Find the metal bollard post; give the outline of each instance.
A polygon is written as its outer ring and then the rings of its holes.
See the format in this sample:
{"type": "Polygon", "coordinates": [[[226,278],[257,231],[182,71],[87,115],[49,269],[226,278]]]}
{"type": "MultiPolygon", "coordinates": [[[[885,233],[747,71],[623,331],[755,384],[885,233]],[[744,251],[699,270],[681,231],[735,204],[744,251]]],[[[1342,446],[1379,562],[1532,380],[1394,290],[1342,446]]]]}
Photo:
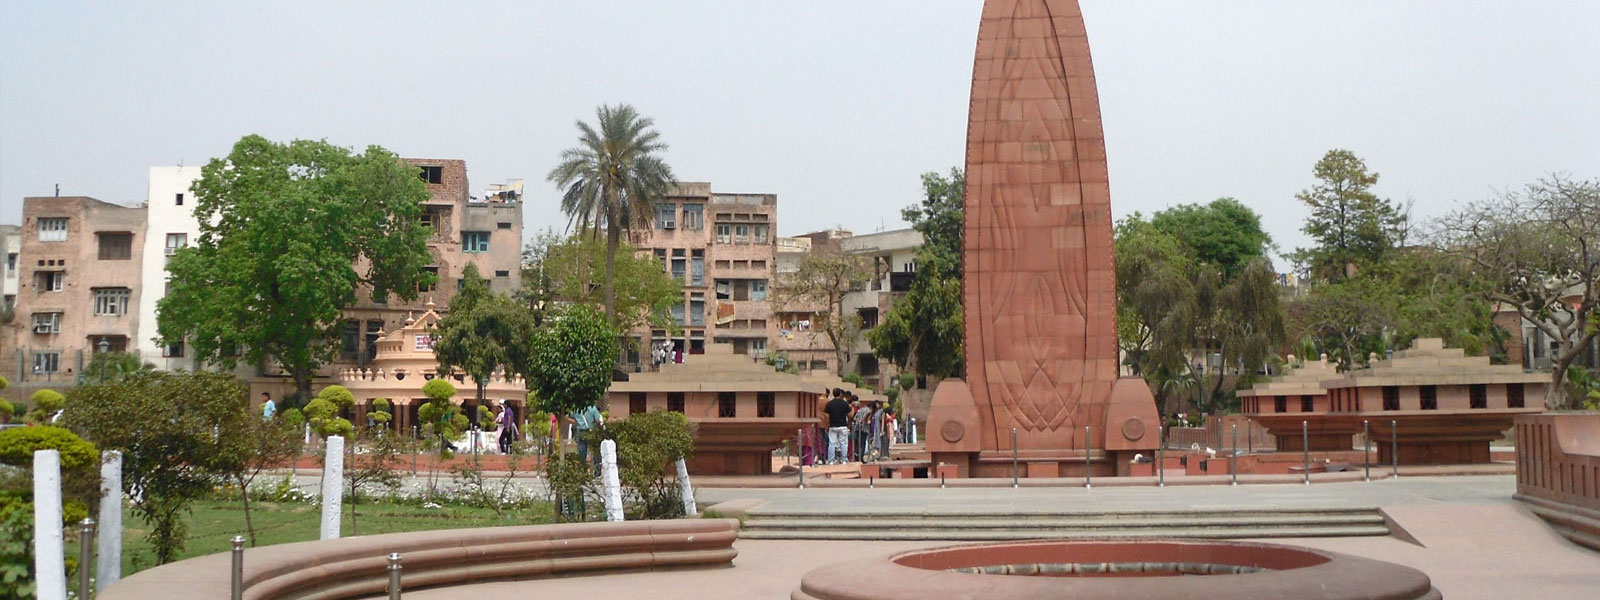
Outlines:
{"type": "MultiPolygon", "coordinates": [[[[797,470],[798,478],[797,485],[798,489],[805,489],[804,480],[804,466],[803,461],[798,463],[797,470]]],[[[799,440],[803,434],[803,429],[797,429],[797,434],[796,439],[799,440]]],[[[830,452],[831,454],[831,447],[830,452]]]]}
{"type": "Polygon", "coordinates": [[[1158,487],[1164,487],[1164,436],[1164,426],[1158,424],[1158,434],[1157,436],[1158,446],[1155,453],[1156,457],[1156,468],[1158,475],[1158,487]]]}
{"type": "Polygon", "coordinates": [[[1017,432],[1016,428],[1011,428],[1011,440],[1013,459],[1013,488],[1019,488],[1019,482],[1017,436],[1017,432]]]}
{"type": "Polygon", "coordinates": [[[1370,466],[1371,468],[1370,452],[1371,444],[1369,422],[1363,419],[1363,442],[1364,464],[1364,481],[1370,482],[1370,466]]]}
{"type": "Polygon", "coordinates": [[[91,566],[95,536],[96,524],[93,518],[86,518],[81,521],[80,538],[80,552],[78,568],[79,579],[78,584],[78,599],[85,600],[90,599],[91,579],[92,570],[91,566]]]}
{"type": "Polygon", "coordinates": [[[946,486],[945,477],[945,473],[941,468],[939,473],[940,477],[940,488],[944,490],[946,486]]]}
{"type": "Polygon", "coordinates": [[[1090,453],[1092,449],[1091,434],[1091,430],[1090,426],[1084,426],[1085,436],[1085,455],[1084,459],[1085,467],[1085,489],[1092,489],[1092,478],[1090,458],[1090,453]]]}
{"type": "Polygon", "coordinates": [[[232,539],[232,562],[231,595],[232,600],[243,600],[243,560],[245,537],[236,535],[232,539]]]}
{"type": "Polygon", "coordinates": [[[1391,420],[1391,449],[1392,473],[1392,478],[1398,478],[1398,462],[1397,439],[1397,420],[1391,420]]]}
{"type": "Polygon", "coordinates": [[[388,571],[388,596],[390,600],[400,600],[402,588],[401,578],[402,574],[401,555],[398,553],[390,553],[387,557],[389,562],[388,571]]]}
{"type": "Polygon", "coordinates": [[[1305,485],[1310,485],[1309,452],[1309,445],[1308,422],[1302,421],[1303,436],[1302,441],[1304,457],[1304,481],[1305,485]]]}
{"type": "Polygon", "coordinates": [[[1230,456],[1231,485],[1237,486],[1237,432],[1237,423],[1231,425],[1232,437],[1230,456]]]}

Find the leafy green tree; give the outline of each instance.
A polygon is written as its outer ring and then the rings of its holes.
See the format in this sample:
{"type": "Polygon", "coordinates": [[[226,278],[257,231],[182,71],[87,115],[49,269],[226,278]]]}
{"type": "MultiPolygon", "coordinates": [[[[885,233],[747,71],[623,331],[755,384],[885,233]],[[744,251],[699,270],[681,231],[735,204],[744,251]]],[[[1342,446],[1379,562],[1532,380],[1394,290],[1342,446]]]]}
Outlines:
{"type": "Polygon", "coordinates": [[[427,191],[415,168],[387,150],[372,145],[362,154],[321,141],[273,142],[252,134],[241,139],[227,157],[211,160],[194,186],[195,212],[201,231],[197,246],[180,250],[168,263],[168,292],[157,304],[161,343],[185,342],[205,362],[231,368],[239,362],[279,364],[296,383],[298,398],[310,398],[313,375],[337,356],[342,309],[356,302],[358,289],[369,290],[375,298],[394,294],[406,301],[416,298],[420,284],[432,284],[435,277],[423,270],[432,260],[425,243],[431,232],[420,223],[427,191]]]}
{"type": "Polygon", "coordinates": [[[245,419],[239,423],[239,429],[222,435],[217,441],[219,445],[216,468],[221,475],[238,489],[249,542],[252,547],[257,545],[256,531],[253,524],[250,489],[264,471],[278,467],[298,457],[302,449],[299,424],[286,418],[268,419],[245,419]]]}
{"type": "Polygon", "coordinates": [[[1198,311],[1194,275],[1199,266],[1191,254],[1192,250],[1175,237],[1158,229],[1136,213],[1118,222],[1115,232],[1115,250],[1117,275],[1119,343],[1125,359],[1135,374],[1147,378],[1163,415],[1173,393],[1188,390],[1185,386],[1157,384],[1184,380],[1177,375],[1189,370],[1188,350],[1198,311]]]}
{"type": "MultiPolygon", "coordinates": [[[[461,368],[476,384],[475,406],[484,408],[486,388],[497,371],[507,375],[526,376],[536,329],[528,310],[508,297],[492,293],[474,265],[469,263],[463,270],[462,289],[452,301],[449,313],[439,322],[435,332],[434,349],[441,378],[461,368]]],[[[477,412],[468,407],[473,423],[479,420],[477,412]]]]}
{"type": "MultiPolygon", "coordinates": [[[[524,249],[523,284],[516,297],[535,314],[535,326],[542,326],[544,313],[554,302],[604,305],[603,291],[596,282],[603,281],[606,250],[604,244],[588,235],[559,236],[548,232],[537,237],[524,249]]],[[[613,276],[615,328],[625,333],[646,325],[657,328],[674,329],[677,324],[670,318],[669,309],[683,300],[682,283],[667,274],[663,265],[654,256],[638,254],[629,244],[622,243],[614,260],[613,276]]]]}
{"type": "Polygon", "coordinates": [[[1266,256],[1272,245],[1271,237],[1262,229],[1259,215],[1233,198],[1221,198],[1206,204],[1183,204],[1153,214],[1150,223],[1154,228],[1175,238],[1189,249],[1195,260],[1216,265],[1229,278],[1243,271],[1250,262],[1266,256]]]}
{"type": "Polygon", "coordinates": [[[579,144],[562,152],[560,163],[546,178],[564,191],[560,207],[580,232],[606,230],[606,259],[603,293],[605,317],[614,324],[616,301],[614,283],[615,263],[624,233],[652,227],[657,203],[675,182],[670,166],[660,156],[668,148],[654,128],[653,119],[640,116],[632,106],[624,104],[615,107],[601,106],[597,111],[598,129],[578,120],[579,144]]]}
{"type": "Polygon", "coordinates": [[[870,264],[864,257],[831,247],[814,248],[802,258],[794,271],[782,277],[776,290],[776,304],[790,310],[799,310],[819,306],[823,308],[812,311],[813,331],[821,331],[831,342],[835,355],[838,375],[845,372],[850,343],[862,325],[859,315],[845,311],[843,307],[843,297],[872,276],[870,264]]]}
{"type": "Polygon", "coordinates": [[[1302,230],[1317,243],[1315,247],[1296,251],[1295,257],[1313,278],[1332,281],[1340,280],[1382,259],[1389,251],[1404,246],[1409,227],[1407,209],[1375,195],[1371,190],[1378,180],[1379,174],[1369,171],[1365,162],[1348,150],[1336,149],[1328,152],[1313,168],[1317,183],[1310,189],[1301,192],[1295,197],[1312,210],[1302,230]]]}
{"type": "Polygon", "coordinates": [[[149,528],[147,536],[161,565],[176,559],[187,534],[183,518],[191,502],[208,494],[227,471],[226,439],[244,429],[248,420],[261,420],[248,409],[248,388],[230,375],[208,372],[159,372],[136,375],[111,384],[76,387],[67,401],[65,424],[102,448],[118,450],[123,454],[123,485],[132,500],[132,510],[149,528]]]}
{"type": "Polygon", "coordinates": [[[1474,278],[1478,298],[1514,309],[1525,321],[1538,328],[1555,347],[1552,359],[1551,383],[1547,388],[1546,407],[1553,410],[1572,408],[1576,403],[1563,379],[1573,363],[1594,342],[1600,311],[1595,310],[1600,294],[1600,180],[1576,180],[1554,174],[1517,191],[1508,191],[1488,200],[1467,204],[1440,220],[1436,247],[1459,262],[1474,278]]]}
{"type": "Polygon", "coordinates": [[[625,503],[635,507],[639,518],[650,519],[678,518],[684,516],[681,495],[676,479],[668,477],[675,460],[693,457],[693,433],[690,424],[682,413],[671,411],[652,411],[630,415],[625,419],[610,423],[606,428],[593,431],[595,445],[605,438],[615,440],[620,483],[623,487],[625,503]]]}
{"type": "Polygon", "coordinates": [[[574,305],[567,308],[540,329],[535,338],[535,351],[530,362],[529,385],[537,395],[538,410],[551,414],[567,415],[602,402],[611,382],[611,375],[618,356],[617,333],[609,324],[604,316],[588,305],[574,305]]]}
{"type": "Polygon", "coordinates": [[[964,368],[964,330],[962,295],[964,172],[953,167],[947,177],[931,172],[922,175],[924,197],[921,203],[902,209],[902,217],[924,237],[917,255],[918,272],[908,293],[895,301],[866,337],[875,354],[913,374],[941,377],[959,376],[964,368]]]}

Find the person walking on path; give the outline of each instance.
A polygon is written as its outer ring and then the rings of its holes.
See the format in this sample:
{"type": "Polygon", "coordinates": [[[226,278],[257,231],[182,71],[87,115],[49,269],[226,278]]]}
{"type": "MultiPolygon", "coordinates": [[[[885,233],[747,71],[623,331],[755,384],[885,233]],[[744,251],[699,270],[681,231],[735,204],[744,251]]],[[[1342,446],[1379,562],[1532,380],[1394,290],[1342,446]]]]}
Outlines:
{"type": "Polygon", "coordinates": [[[603,417],[595,406],[591,405],[585,408],[575,412],[570,416],[576,427],[575,436],[579,455],[598,467],[598,452],[591,458],[588,443],[589,432],[603,426],[603,417]]]}
{"type": "Polygon", "coordinates": [[[262,392],[262,416],[263,420],[271,420],[276,412],[276,406],[272,399],[269,392],[262,392]]]}
{"type": "Polygon", "coordinates": [[[849,422],[850,405],[844,400],[842,389],[834,388],[832,399],[823,407],[828,419],[828,453],[823,462],[827,464],[842,464],[846,457],[846,442],[849,431],[849,422]]]}
{"type": "Polygon", "coordinates": [[[501,402],[500,411],[496,418],[496,424],[499,431],[498,440],[499,451],[503,454],[511,454],[512,445],[519,435],[515,410],[509,403],[501,402]]]}

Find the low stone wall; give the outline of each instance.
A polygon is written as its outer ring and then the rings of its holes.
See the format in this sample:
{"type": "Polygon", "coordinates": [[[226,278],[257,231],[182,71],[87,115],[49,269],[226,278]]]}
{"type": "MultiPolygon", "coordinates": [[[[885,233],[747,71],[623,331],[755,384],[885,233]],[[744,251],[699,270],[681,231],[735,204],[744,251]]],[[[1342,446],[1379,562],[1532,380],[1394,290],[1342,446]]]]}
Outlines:
{"type": "MultiPolygon", "coordinates": [[[[248,600],[327,600],[379,596],[387,591],[387,554],[401,553],[404,590],[508,580],[521,580],[615,570],[653,570],[729,566],[737,553],[731,546],[737,536],[738,522],[732,519],[686,519],[682,520],[499,527],[390,534],[260,547],[244,552],[244,598],[248,600]]],[[[98,596],[101,600],[150,600],[174,598],[229,598],[231,583],[231,555],[220,553],[173,563],[137,573],[109,587],[98,596]]]]}
{"type": "Polygon", "coordinates": [[[1547,413],[1516,416],[1517,480],[1517,499],[1526,503],[1532,512],[1549,522],[1555,529],[1575,542],[1600,550],[1600,413],[1547,413]]]}

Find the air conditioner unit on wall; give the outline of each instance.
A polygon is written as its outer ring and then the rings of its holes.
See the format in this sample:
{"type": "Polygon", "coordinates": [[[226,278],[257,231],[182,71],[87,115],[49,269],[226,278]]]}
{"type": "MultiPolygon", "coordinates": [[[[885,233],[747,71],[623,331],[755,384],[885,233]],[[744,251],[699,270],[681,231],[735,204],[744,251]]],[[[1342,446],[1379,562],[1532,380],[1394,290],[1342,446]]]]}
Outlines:
{"type": "Polygon", "coordinates": [[[179,248],[177,247],[164,247],[164,256],[174,256],[179,248]]]}
{"type": "Polygon", "coordinates": [[[676,223],[673,221],[666,221],[663,225],[663,229],[671,230],[676,228],[676,223]]]}
{"type": "Polygon", "coordinates": [[[50,334],[54,333],[53,326],[46,324],[40,324],[34,326],[33,331],[37,334],[50,334]]]}

